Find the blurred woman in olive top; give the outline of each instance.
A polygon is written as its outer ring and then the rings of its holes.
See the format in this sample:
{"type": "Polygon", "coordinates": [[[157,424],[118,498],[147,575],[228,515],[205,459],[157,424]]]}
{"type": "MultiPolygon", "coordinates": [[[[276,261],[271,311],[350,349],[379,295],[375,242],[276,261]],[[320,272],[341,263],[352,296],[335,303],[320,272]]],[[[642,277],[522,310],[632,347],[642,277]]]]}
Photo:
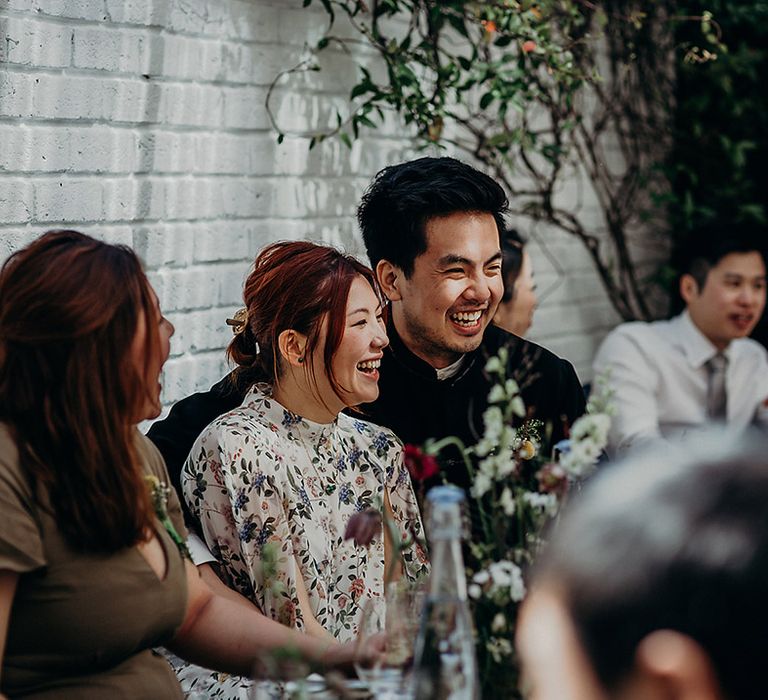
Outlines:
{"type": "Polygon", "coordinates": [[[0,271],[0,602],[0,693],[10,697],[58,699],[181,698],[179,684],[165,660],[152,652],[152,647],[163,643],[182,657],[211,668],[247,675],[263,651],[290,646],[315,663],[344,663],[352,660],[351,647],[319,642],[271,621],[249,606],[215,595],[202,581],[185,553],[186,530],[160,454],[135,425],[160,413],[160,373],[168,354],[173,327],[166,319],[134,253],[126,247],[109,245],[72,231],[53,231],[12,255],[0,271]]]}

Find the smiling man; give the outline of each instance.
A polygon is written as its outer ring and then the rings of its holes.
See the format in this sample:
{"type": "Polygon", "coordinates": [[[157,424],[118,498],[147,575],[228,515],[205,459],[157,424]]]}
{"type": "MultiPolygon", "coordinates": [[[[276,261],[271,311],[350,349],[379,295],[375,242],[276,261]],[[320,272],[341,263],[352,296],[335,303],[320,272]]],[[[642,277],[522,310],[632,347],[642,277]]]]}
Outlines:
{"type": "Polygon", "coordinates": [[[610,368],[610,382],[615,390],[616,415],[612,424],[608,450],[619,453],[639,443],[661,438],[673,438],[712,421],[721,421],[740,428],[754,422],[768,426],[768,356],[762,346],[748,337],[761,317],[766,303],[766,270],[760,232],[746,227],[713,228],[696,231],[681,249],[677,266],[682,272],[679,282],[679,293],[686,307],[683,313],[668,321],[622,324],[605,339],[595,359],[594,368],[597,374],[610,368]]]}
{"type": "MultiPolygon", "coordinates": [[[[455,435],[471,446],[483,432],[482,418],[491,384],[483,371],[487,360],[505,346],[509,353],[507,376],[518,381],[530,417],[550,425],[554,442],[564,436],[567,426],[584,411],[583,392],[571,364],[543,348],[510,334],[491,323],[503,293],[500,240],[507,204],[505,193],[493,179],[461,161],[445,158],[423,158],[386,168],[377,175],[364,196],[357,214],[369,258],[390,305],[388,332],[391,342],[381,362],[379,399],[364,408],[370,419],[391,428],[405,443],[421,444],[427,439],[455,435]]],[[[450,468],[449,479],[464,487],[468,481],[463,465],[450,468]]]]}

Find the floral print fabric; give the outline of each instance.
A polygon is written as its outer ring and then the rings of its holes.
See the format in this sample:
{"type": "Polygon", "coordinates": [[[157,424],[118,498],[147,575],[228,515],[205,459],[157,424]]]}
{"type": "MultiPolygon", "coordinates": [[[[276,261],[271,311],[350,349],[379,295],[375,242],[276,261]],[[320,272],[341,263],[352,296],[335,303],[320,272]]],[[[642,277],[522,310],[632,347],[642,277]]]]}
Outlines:
{"type": "MultiPolygon", "coordinates": [[[[182,487],[187,504],[202,523],[204,537],[224,569],[230,586],[255,602],[265,614],[291,627],[306,628],[295,585],[300,576],[307,590],[311,612],[322,626],[341,642],[355,638],[363,605],[369,599],[382,601],[385,572],[383,530],[366,549],[342,538],[350,516],[369,507],[381,508],[386,489],[400,535],[423,534],[417,504],[403,460],[401,443],[391,431],[341,413],[332,424],[317,424],[285,409],[271,397],[267,387],[259,384],[250,391],[239,408],[214,420],[197,440],[182,472],[182,487]]],[[[415,543],[403,552],[403,572],[412,581],[426,573],[426,556],[415,543]]]]}

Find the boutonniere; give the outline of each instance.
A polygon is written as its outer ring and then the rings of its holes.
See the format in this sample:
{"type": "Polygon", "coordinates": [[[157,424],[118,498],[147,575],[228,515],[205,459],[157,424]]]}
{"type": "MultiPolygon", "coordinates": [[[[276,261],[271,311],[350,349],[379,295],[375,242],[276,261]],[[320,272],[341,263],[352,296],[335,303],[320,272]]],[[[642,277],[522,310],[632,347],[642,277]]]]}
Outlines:
{"type": "Polygon", "coordinates": [[[153,475],[145,475],[145,481],[150,491],[151,500],[156,516],[178,548],[182,557],[192,560],[191,555],[185,541],[179,534],[173,524],[168,514],[167,508],[167,504],[169,492],[169,487],[153,475]]]}

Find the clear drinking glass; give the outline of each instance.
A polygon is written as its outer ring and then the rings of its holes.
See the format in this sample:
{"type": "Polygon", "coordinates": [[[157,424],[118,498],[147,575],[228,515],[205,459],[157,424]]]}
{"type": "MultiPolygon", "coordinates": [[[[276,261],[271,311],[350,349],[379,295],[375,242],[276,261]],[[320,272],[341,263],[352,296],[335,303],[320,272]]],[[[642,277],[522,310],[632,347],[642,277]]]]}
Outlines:
{"type": "Polygon", "coordinates": [[[384,632],[386,636],[386,651],[371,660],[359,662],[355,664],[359,677],[367,684],[369,689],[377,700],[399,700],[409,697],[410,673],[413,662],[413,651],[419,623],[423,593],[405,584],[396,583],[388,585],[386,603],[379,599],[371,599],[365,603],[358,633],[358,644],[362,645],[372,636],[384,632]]]}

